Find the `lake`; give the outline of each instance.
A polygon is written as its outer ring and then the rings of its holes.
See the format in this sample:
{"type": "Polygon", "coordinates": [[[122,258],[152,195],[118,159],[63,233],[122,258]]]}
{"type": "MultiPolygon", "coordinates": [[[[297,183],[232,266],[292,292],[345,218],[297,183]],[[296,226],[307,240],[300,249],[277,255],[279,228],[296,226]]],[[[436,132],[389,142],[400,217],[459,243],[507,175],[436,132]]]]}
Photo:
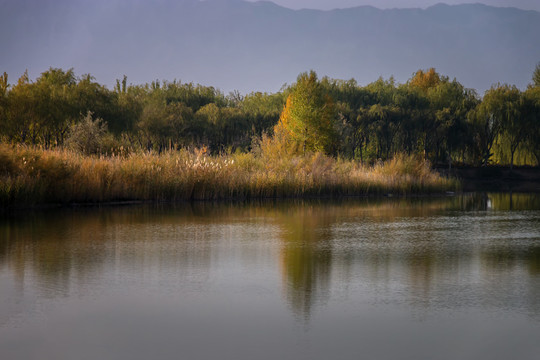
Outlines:
{"type": "Polygon", "coordinates": [[[540,348],[540,194],[469,194],[450,197],[359,199],[337,201],[293,200],[241,204],[219,203],[195,203],[14,211],[0,217],[0,359],[475,359],[538,359],[540,348]]]}

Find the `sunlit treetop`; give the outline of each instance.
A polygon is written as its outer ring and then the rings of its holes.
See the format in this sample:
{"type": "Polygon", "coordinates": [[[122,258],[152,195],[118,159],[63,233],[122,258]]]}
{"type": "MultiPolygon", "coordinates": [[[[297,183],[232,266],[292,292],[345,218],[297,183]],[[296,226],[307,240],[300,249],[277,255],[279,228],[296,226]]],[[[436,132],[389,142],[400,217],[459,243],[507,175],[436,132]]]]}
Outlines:
{"type": "Polygon", "coordinates": [[[428,71],[418,70],[414,75],[409,81],[409,85],[416,87],[424,91],[426,91],[430,88],[437,86],[442,80],[439,74],[435,70],[434,68],[430,68],[428,71]]]}

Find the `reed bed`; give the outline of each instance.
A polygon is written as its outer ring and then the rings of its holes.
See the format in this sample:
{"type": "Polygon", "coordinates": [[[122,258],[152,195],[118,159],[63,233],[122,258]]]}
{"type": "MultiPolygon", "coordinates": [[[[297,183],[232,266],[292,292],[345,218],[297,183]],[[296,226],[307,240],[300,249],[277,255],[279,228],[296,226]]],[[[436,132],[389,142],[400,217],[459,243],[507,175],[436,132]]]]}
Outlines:
{"type": "Polygon", "coordinates": [[[456,190],[459,185],[456,180],[444,178],[430,170],[429,164],[414,157],[399,156],[388,162],[365,166],[355,161],[329,157],[319,153],[297,156],[282,157],[251,153],[244,153],[209,157],[203,150],[182,150],[162,153],[142,152],[119,156],[86,156],[79,153],[63,149],[45,150],[31,147],[0,144],[0,202],[4,207],[56,203],[62,204],[79,203],[92,203],[135,200],[169,201],[324,196],[354,196],[384,194],[422,194],[456,190]]]}

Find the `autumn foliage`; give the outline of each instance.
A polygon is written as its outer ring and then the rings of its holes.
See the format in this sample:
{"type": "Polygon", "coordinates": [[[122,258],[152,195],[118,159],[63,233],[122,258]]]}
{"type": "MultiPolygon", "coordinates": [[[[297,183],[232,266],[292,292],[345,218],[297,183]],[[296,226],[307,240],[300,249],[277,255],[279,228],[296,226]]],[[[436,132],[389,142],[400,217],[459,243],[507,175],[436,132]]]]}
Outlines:
{"type": "Polygon", "coordinates": [[[306,151],[317,152],[322,152],[328,154],[335,152],[337,148],[337,133],[335,127],[336,112],[334,103],[330,96],[325,93],[314,71],[308,73],[304,73],[299,76],[296,84],[290,95],[287,98],[285,106],[280,116],[279,122],[274,128],[274,132],[277,141],[283,141],[287,143],[293,152],[305,154],[306,151]]]}

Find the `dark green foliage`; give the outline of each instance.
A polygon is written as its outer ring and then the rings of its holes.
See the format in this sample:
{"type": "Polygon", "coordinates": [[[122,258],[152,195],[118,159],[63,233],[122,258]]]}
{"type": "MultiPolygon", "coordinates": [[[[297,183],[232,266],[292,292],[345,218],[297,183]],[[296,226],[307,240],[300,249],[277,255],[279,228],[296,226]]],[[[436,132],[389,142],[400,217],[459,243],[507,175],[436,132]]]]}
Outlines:
{"type": "Polygon", "coordinates": [[[107,124],[100,118],[94,118],[92,112],[88,111],[81,121],[71,126],[66,139],[66,145],[70,148],[86,155],[97,154],[101,151],[104,139],[107,133],[107,124]]]}
{"type": "Polygon", "coordinates": [[[453,164],[540,164],[540,91],[540,64],[533,74],[533,83],[525,93],[509,85],[496,86],[489,90],[481,100],[474,91],[432,69],[415,72],[406,84],[398,84],[392,79],[380,79],[363,87],[354,80],[336,80],[325,77],[319,80],[314,72],[301,74],[296,83],[272,94],[256,92],[244,95],[234,91],[226,96],[216,88],[177,81],[157,81],[142,85],[129,84],[125,75],[111,90],[95,81],[91,75],[76,76],[74,71],[51,68],[32,81],[25,72],[14,85],[9,83],[7,74],[0,75],[0,141],[52,147],[68,145],[67,136],[73,139],[74,129],[83,129],[82,123],[89,111],[107,125],[106,144],[93,151],[121,154],[126,148],[162,151],[171,148],[204,148],[214,154],[247,151],[263,137],[275,129],[280,117],[288,119],[288,130],[301,151],[322,151],[371,163],[392,158],[396,153],[417,154],[434,163],[449,166],[453,164]]]}
{"type": "Polygon", "coordinates": [[[540,87],[540,61],[536,66],[534,71],[532,81],[533,79],[533,84],[531,84],[535,87],[540,87]]]}

